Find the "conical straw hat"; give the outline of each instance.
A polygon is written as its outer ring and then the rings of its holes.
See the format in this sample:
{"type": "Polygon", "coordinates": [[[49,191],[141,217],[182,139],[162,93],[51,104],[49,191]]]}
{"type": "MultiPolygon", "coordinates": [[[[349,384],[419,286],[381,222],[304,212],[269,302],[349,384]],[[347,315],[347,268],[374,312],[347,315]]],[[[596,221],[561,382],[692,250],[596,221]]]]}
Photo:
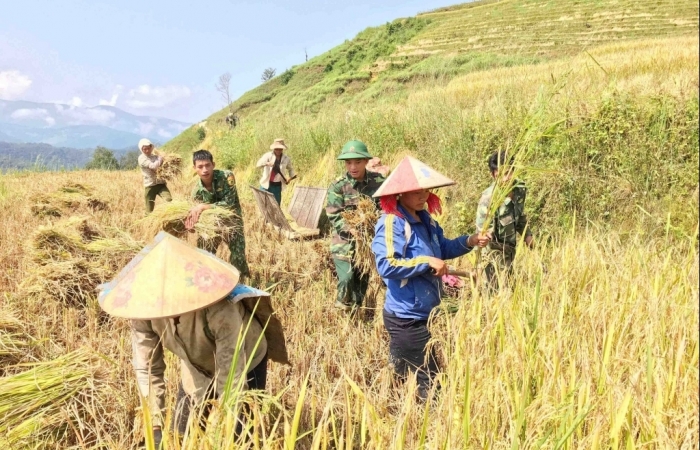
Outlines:
{"type": "Polygon", "coordinates": [[[424,189],[441,187],[456,184],[456,182],[433,169],[422,162],[410,156],[406,156],[398,165],[396,168],[382,184],[373,197],[380,197],[388,195],[392,195],[424,189]]]}
{"type": "Polygon", "coordinates": [[[206,307],[226,297],[236,286],[240,277],[239,271],[233,266],[219,259],[215,255],[194,247],[164,232],[159,232],[153,243],[145,247],[117,276],[113,281],[100,286],[101,292],[98,299],[100,306],[110,315],[132,319],[151,319],[173,317],[206,307]]]}

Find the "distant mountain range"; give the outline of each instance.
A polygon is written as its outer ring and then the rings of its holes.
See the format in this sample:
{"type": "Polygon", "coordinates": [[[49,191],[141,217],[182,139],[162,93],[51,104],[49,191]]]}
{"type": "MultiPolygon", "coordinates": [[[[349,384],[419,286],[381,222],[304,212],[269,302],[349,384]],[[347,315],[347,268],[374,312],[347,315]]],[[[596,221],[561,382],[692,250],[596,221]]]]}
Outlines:
{"type": "Polygon", "coordinates": [[[177,135],[191,124],[163,118],[134,115],[111,106],[79,107],[61,104],[0,100],[0,141],[26,143],[46,143],[54,146],[78,148],[93,148],[99,145],[109,148],[122,148],[134,146],[142,136],[155,141],[164,142],[177,135]]]}

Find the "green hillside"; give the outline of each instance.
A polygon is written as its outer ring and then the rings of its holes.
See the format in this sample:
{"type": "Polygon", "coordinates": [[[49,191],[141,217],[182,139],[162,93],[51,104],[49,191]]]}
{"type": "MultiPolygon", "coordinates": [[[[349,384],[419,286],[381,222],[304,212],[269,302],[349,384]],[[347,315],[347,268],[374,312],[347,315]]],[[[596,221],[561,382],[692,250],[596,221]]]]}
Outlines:
{"type": "Polygon", "coordinates": [[[352,39],[244,94],[233,103],[242,123],[233,131],[223,126],[224,109],[207,119],[205,141],[195,125],[165,146],[183,154],[200,147],[212,149],[219,164],[235,168],[244,182],[257,183],[254,163],[275,137],[284,137],[301,174],[300,183],[324,186],[342,170],[332,157],[346,139],[362,138],[374,153],[390,164],[407,152],[424,159],[459,180],[459,186],[445,192],[449,206],[459,208],[461,220],[453,226],[468,228],[473,219],[473,206],[489,179],[483,161],[496,148],[509,148],[534,110],[541,110],[541,125],[560,123],[553,133],[538,141],[528,181],[535,196],[531,206],[536,225],[551,229],[570,222],[575,214],[606,223],[642,223],[646,226],[667,226],[669,212],[678,229],[692,234],[696,221],[697,202],[689,206],[679,201],[697,195],[698,171],[698,3],[693,1],[646,0],[636,1],[484,1],[452,6],[365,30],[352,39]]]}
{"type": "Polygon", "coordinates": [[[352,102],[358,97],[368,100],[391,93],[404,94],[414,88],[409,82],[445,81],[457,75],[494,67],[533,63],[576,54],[598,45],[635,39],[698,35],[698,3],[693,1],[653,0],[627,1],[551,1],[535,0],[513,1],[491,1],[485,0],[455,6],[409,18],[396,20],[383,26],[366,29],[355,38],[305,63],[290,69],[268,82],[248,92],[233,104],[244,115],[279,107],[287,111],[318,111],[324,102],[352,102]]]}

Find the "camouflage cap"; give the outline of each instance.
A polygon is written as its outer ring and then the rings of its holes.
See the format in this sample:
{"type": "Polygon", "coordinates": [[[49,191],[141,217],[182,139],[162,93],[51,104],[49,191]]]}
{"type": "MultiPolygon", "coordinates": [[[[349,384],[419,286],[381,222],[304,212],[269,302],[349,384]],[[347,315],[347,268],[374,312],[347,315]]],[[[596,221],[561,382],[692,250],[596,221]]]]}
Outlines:
{"type": "Polygon", "coordinates": [[[342,149],[340,154],[337,159],[339,160],[358,159],[371,159],[372,157],[369,153],[367,148],[365,144],[358,140],[351,140],[344,145],[342,149]]]}

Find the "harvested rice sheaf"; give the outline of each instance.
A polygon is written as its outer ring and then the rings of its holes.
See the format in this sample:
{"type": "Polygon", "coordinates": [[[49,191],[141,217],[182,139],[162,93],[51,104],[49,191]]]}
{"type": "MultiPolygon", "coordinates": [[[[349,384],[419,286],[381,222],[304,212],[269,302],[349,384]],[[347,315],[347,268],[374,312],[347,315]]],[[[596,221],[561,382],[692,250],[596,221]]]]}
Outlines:
{"type": "Polygon", "coordinates": [[[182,172],[182,157],[178,155],[174,154],[162,153],[158,153],[158,155],[163,157],[163,162],[156,172],[157,178],[167,181],[174,179],[180,176],[182,172]]]}
{"type": "Polygon", "coordinates": [[[371,250],[371,246],[375,231],[375,226],[380,216],[380,211],[376,208],[376,204],[370,197],[362,196],[354,209],[348,209],[340,213],[355,240],[355,252],[353,258],[354,266],[358,268],[361,273],[370,274],[376,272],[375,265],[375,259],[371,250]]]}
{"type": "Polygon", "coordinates": [[[36,203],[30,207],[33,215],[40,216],[61,217],[67,213],[75,211],[79,209],[86,209],[94,211],[107,209],[108,205],[107,203],[92,195],[92,189],[83,185],[76,183],[69,183],[59,188],[54,192],[41,194],[36,197],[36,203]]]}
{"type": "Polygon", "coordinates": [[[3,375],[6,368],[10,365],[19,362],[26,353],[29,346],[29,338],[22,333],[22,324],[14,315],[7,311],[0,309],[0,375],[3,375]]]}
{"type": "Polygon", "coordinates": [[[24,296],[57,300],[66,305],[76,306],[85,305],[90,299],[95,297],[97,286],[108,280],[142,248],[143,244],[120,230],[111,230],[111,236],[105,236],[106,232],[97,228],[85,217],[74,217],[48,226],[39,227],[32,235],[26,246],[31,263],[27,269],[27,274],[20,287],[24,296]]]}
{"type": "MultiPolygon", "coordinates": [[[[151,213],[139,221],[147,235],[154,236],[161,230],[182,238],[186,235],[185,220],[189,212],[196,204],[184,201],[172,201],[160,205],[151,213]]],[[[214,242],[220,240],[228,241],[237,233],[242,232],[237,215],[228,209],[216,207],[203,211],[194,227],[194,231],[204,242],[214,242]]]]}
{"type": "Polygon", "coordinates": [[[97,286],[107,281],[114,275],[114,271],[106,268],[101,264],[81,257],[54,262],[46,265],[35,265],[29,268],[26,277],[20,286],[21,292],[26,296],[49,300],[56,300],[67,306],[85,306],[92,299],[96,297],[97,286]]]}
{"type": "MultiPolygon", "coordinates": [[[[95,394],[95,385],[100,383],[99,362],[88,349],[81,349],[64,355],[53,360],[27,365],[28,369],[22,372],[0,378],[0,444],[8,448],[66,448],[75,444],[78,437],[68,422],[83,423],[87,417],[86,410],[95,394]]],[[[82,426],[84,435],[78,438],[83,441],[95,440],[82,426]]]]}

